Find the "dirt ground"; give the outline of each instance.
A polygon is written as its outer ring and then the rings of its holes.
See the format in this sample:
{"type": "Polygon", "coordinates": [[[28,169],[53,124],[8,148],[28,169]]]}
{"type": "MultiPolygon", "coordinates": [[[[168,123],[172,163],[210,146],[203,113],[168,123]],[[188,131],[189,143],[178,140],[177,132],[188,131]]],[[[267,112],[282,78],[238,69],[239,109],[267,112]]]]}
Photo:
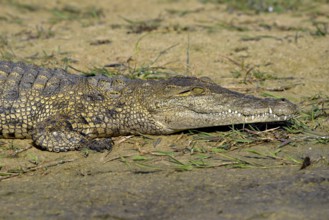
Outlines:
{"type": "Polygon", "coordinates": [[[292,124],[260,126],[260,131],[226,128],[217,128],[187,132],[166,136],[115,137],[115,145],[112,152],[97,153],[88,151],[61,153],[44,152],[31,146],[31,140],[1,140],[0,153],[0,219],[215,219],[329,219],[329,124],[328,116],[329,84],[329,5],[323,1],[313,1],[280,11],[268,12],[272,7],[265,5],[265,11],[257,12],[255,8],[243,9],[210,1],[185,0],[123,1],[119,0],[67,1],[10,1],[0,0],[0,59],[28,62],[49,67],[62,67],[73,73],[80,72],[88,73],[117,71],[143,78],[168,76],[178,74],[209,77],[222,86],[241,92],[262,96],[284,97],[299,105],[302,112],[292,124]],[[121,69],[102,68],[110,64],[120,64],[121,69]]]}

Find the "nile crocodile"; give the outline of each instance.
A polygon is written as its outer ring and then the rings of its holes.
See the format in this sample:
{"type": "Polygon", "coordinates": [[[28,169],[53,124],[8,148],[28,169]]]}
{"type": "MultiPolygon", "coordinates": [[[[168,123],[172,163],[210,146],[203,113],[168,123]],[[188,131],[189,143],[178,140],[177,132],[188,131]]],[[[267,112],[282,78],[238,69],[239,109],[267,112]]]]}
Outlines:
{"type": "Polygon", "coordinates": [[[263,99],[234,92],[219,86],[207,78],[184,77],[179,76],[163,80],[150,80],[132,79],[122,76],[108,77],[101,75],[89,77],[81,75],[70,74],[61,69],[49,69],[27,64],[0,61],[0,138],[31,138],[34,144],[41,149],[58,152],[88,148],[99,151],[112,148],[111,137],[130,134],[168,134],[188,129],[236,124],[266,122],[285,121],[291,118],[296,112],[296,105],[284,99],[263,99]]]}

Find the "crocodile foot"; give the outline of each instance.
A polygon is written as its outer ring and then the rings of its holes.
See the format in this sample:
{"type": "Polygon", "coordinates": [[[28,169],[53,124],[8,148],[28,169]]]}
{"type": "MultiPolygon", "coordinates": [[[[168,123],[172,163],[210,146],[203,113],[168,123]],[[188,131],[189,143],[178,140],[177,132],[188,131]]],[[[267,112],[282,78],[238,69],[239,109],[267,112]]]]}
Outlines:
{"type": "Polygon", "coordinates": [[[113,144],[111,138],[99,138],[93,139],[89,138],[85,135],[73,129],[73,122],[67,117],[61,115],[57,115],[43,121],[39,123],[33,131],[32,138],[36,146],[41,149],[56,152],[62,152],[76,150],[80,150],[86,148],[100,152],[107,150],[111,150],[113,144]]]}

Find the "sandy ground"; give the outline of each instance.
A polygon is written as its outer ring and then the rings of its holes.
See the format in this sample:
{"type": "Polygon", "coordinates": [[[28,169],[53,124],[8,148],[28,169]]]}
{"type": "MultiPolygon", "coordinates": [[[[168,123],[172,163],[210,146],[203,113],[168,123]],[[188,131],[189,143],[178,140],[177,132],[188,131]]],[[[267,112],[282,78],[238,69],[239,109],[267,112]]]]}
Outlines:
{"type": "MultiPolygon", "coordinates": [[[[115,138],[116,145],[111,153],[73,152],[56,154],[32,148],[30,140],[3,140],[0,152],[0,219],[70,219],[74,218],[115,219],[320,219],[327,219],[329,215],[329,171],[328,166],[329,148],[327,139],[312,139],[314,135],[326,137],[329,126],[327,114],[323,114],[320,120],[310,124],[314,133],[298,135],[287,134],[283,129],[278,133],[293,140],[291,144],[283,145],[277,140],[265,141],[251,145],[240,144],[228,151],[215,151],[222,141],[209,142],[199,139],[201,133],[194,134],[186,133],[167,136],[115,138]],[[312,165],[300,171],[302,159],[310,156],[312,165]]],[[[192,0],[172,1],[168,0],[144,1],[140,0],[128,1],[115,0],[111,1],[47,1],[0,1],[0,50],[2,59],[28,62],[49,67],[67,68],[71,72],[88,72],[108,64],[120,63],[130,67],[121,71],[125,74],[142,69],[177,74],[209,77],[222,86],[259,96],[267,94],[278,97],[284,97],[300,105],[301,110],[309,109],[313,99],[328,107],[329,87],[329,61],[328,4],[281,13],[256,13],[230,10],[224,5],[210,3],[206,4],[192,0]]],[[[229,133],[215,129],[207,132],[214,136],[229,133]]]]}

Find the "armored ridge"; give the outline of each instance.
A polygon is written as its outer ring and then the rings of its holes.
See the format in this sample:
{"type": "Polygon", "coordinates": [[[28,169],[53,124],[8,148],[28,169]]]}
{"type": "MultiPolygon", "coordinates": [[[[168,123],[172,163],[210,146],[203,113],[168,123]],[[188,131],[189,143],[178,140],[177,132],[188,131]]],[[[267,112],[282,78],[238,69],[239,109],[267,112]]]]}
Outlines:
{"type": "Polygon", "coordinates": [[[48,69],[22,63],[0,61],[0,138],[32,138],[35,145],[42,149],[56,152],[81,149],[86,147],[98,151],[111,148],[112,143],[110,138],[115,136],[140,133],[145,134],[168,134],[187,129],[247,123],[285,121],[293,117],[297,109],[295,105],[286,100],[263,99],[245,95],[223,88],[208,79],[191,77],[175,77],[164,80],[150,80],[130,79],[123,76],[109,77],[100,75],[89,77],[70,74],[60,69],[48,69]]]}

